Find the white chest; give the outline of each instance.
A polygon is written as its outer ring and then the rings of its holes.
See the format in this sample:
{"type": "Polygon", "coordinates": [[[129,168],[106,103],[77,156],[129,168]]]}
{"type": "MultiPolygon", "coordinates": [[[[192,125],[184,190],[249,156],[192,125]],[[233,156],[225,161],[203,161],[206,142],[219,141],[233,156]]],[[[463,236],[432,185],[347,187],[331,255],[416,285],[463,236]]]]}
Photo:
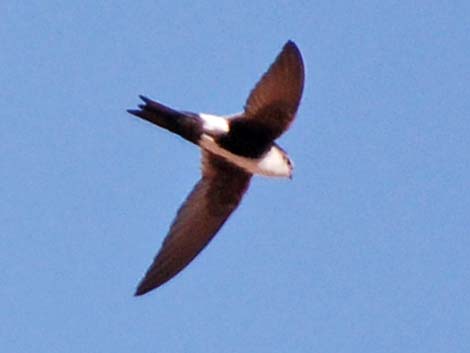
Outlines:
{"type": "Polygon", "coordinates": [[[251,174],[257,174],[270,177],[291,177],[292,172],[292,168],[288,161],[288,159],[284,152],[274,145],[262,156],[256,159],[244,157],[234,154],[227,150],[220,147],[210,135],[203,134],[200,142],[200,146],[208,151],[224,158],[234,164],[244,169],[251,174]]]}

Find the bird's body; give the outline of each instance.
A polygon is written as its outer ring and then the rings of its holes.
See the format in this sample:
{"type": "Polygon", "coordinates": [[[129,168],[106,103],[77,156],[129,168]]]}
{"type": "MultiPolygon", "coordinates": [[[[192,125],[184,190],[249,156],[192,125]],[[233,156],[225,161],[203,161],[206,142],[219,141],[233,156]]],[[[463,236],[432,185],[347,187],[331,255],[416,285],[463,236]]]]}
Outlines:
{"type": "Polygon", "coordinates": [[[275,144],[271,145],[267,151],[257,158],[253,158],[237,155],[228,150],[223,148],[210,136],[204,134],[201,139],[200,146],[204,149],[218,156],[222,157],[228,161],[250,173],[260,175],[271,177],[291,177],[292,170],[290,161],[286,153],[275,144]]]}
{"type": "Polygon", "coordinates": [[[136,295],[141,295],[163,284],[183,269],[210,241],[238,205],[249,184],[252,175],[257,174],[272,177],[292,177],[292,164],[287,154],[273,141],[287,129],[294,118],[302,95],[304,75],[302,58],[300,52],[294,43],[289,41],[268,70],[252,91],[246,103],[244,112],[229,117],[225,117],[208,114],[177,111],[141,96],[145,104],[140,105],[140,110],[129,110],[130,113],[175,133],[200,147],[202,151],[202,177],[180,209],[153,263],[136,291],[136,295]]]}

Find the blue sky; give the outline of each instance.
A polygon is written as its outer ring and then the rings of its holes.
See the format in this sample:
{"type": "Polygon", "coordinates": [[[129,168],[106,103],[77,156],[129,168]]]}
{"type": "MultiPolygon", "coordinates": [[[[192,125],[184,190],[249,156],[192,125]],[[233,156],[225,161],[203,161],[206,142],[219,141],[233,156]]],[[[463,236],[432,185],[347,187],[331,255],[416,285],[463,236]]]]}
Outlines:
{"type": "Polygon", "coordinates": [[[4,1],[0,6],[0,103],[2,114],[0,121],[0,340],[3,352],[415,352],[465,352],[470,345],[470,182],[470,23],[468,2],[326,1],[257,1],[242,3],[175,1],[110,2],[4,1]],[[177,209],[199,177],[199,152],[194,146],[124,112],[137,105],[140,93],[180,109],[226,114],[240,111],[250,90],[289,38],[301,48],[306,66],[306,83],[303,100],[295,124],[279,141],[296,163],[292,182],[255,178],[241,206],[205,251],[188,268],[168,284],[141,298],[132,297],[136,285],[152,260],[177,209]]]}

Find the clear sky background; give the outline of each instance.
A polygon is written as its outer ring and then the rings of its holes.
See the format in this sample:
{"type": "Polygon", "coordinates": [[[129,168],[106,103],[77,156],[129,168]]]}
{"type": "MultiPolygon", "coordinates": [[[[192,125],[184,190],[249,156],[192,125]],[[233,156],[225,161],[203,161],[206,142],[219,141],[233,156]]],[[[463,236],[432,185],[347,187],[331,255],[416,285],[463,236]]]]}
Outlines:
{"type": "Polygon", "coordinates": [[[470,7],[466,1],[252,1],[248,2],[170,1],[114,2],[3,1],[0,6],[0,344],[1,352],[205,352],[424,352],[468,352],[470,345],[470,7]],[[135,287],[152,260],[178,208],[199,177],[199,150],[180,138],[125,113],[139,103],[137,94],[144,94],[176,108],[222,114],[241,111],[248,93],[288,39],[294,40],[302,51],[306,67],[306,87],[296,122],[279,141],[296,163],[293,181],[256,178],[241,205],[214,240],[188,268],[169,283],[144,297],[133,298],[135,287]]]}

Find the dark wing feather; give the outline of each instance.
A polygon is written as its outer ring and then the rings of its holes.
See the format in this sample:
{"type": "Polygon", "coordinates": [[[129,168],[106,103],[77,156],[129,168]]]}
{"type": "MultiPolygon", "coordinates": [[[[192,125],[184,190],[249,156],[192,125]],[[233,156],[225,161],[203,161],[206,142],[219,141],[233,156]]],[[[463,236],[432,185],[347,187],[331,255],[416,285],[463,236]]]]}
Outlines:
{"type": "Polygon", "coordinates": [[[267,139],[274,140],[287,130],[294,118],[301,100],[304,83],[304,67],[301,54],[294,42],[288,41],[284,46],[282,50],[268,70],[262,77],[250,94],[246,102],[244,118],[246,123],[254,126],[266,131],[267,139]]]}
{"type": "Polygon", "coordinates": [[[196,185],[178,212],[168,234],[147,273],[137,288],[136,295],[141,295],[161,285],[171,279],[192,261],[203,248],[207,245],[238,205],[248,187],[251,175],[239,168],[214,155],[203,151],[203,165],[202,178],[196,185]]]}

